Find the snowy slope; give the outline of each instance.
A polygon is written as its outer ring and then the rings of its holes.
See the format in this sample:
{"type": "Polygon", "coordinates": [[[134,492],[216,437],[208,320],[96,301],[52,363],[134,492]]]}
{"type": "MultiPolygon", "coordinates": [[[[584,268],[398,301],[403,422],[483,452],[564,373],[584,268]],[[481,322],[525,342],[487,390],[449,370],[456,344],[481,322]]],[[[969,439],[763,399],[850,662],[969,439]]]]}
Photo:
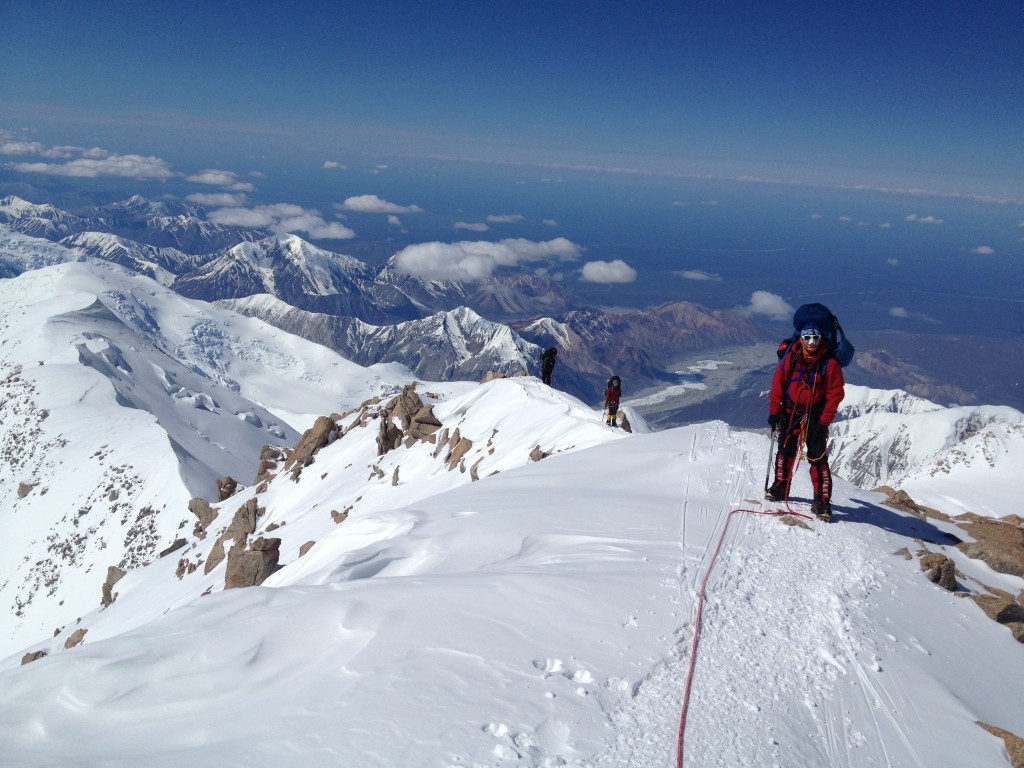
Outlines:
{"type": "MultiPolygon", "coordinates": [[[[878,506],[878,497],[838,482],[835,524],[791,528],[775,518],[728,514],[735,509],[757,509],[768,439],[715,423],[630,436],[602,427],[595,412],[531,378],[417,389],[442,424],[435,442],[412,441],[379,456],[380,412],[371,407],[339,418],[337,434],[297,476],[282,470],[263,492],[244,491],[224,502],[206,537],[123,578],[114,603],[32,647],[50,654],[24,667],[12,655],[0,675],[0,732],[7,764],[197,765],[522,766],[673,766],[680,701],[688,666],[699,586],[712,565],[684,747],[684,765],[995,766],[1005,764],[1002,744],[974,721],[1024,733],[1024,709],[1016,683],[1024,674],[1024,655],[1010,634],[973,605],[927,582],[915,563],[893,553],[922,541],[937,550],[947,538],[938,527],[878,506]],[[224,565],[202,572],[220,531],[249,497],[264,509],[253,535],[280,537],[282,567],[260,587],[223,591],[224,565]],[[454,429],[473,443],[460,462],[449,457],[454,429]],[[83,645],[67,650],[64,641],[75,628],[88,630],[83,645]],[[552,456],[532,463],[525,456],[537,444],[552,456]],[[176,578],[183,561],[200,567],[176,578]]],[[[997,586],[1021,590],[1024,580],[999,576],[997,586]]],[[[802,472],[793,495],[806,498],[810,485],[802,472]]],[[[966,573],[983,572],[950,549],[966,573]]]]}
{"type": "MultiPolygon", "coordinates": [[[[791,526],[760,512],[768,439],[714,422],[652,434],[628,407],[633,435],[603,426],[598,411],[529,377],[488,382],[417,383],[414,391],[441,426],[417,433],[388,408],[412,376],[401,365],[363,369],[325,349],[229,311],[183,298],[112,265],[69,262],[0,281],[1,523],[6,547],[0,591],[10,619],[0,627],[0,765],[153,766],[604,766],[675,766],[684,680],[694,674],[681,764],[688,766],[1007,766],[1003,744],[977,722],[1024,735],[1024,653],[1009,631],[986,617],[965,592],[1024,592],[1024,578],[998,574],[949,545],[953,524],[922,521],[880,505],[880,496],[837,479],[834,523],[791,526]],[[279,538],[280,567],[259,587],[225,590],[230,528],[254,511],[243,546],[279,538]],[[281,458],[255,483],[263,444],[295,446],[299,430],[330,424],[320,450],[281,458]],[[915,556],[923,547],[954,559],[962,591],[948,593],[925,579],[915,556]],[[212,481],[233,471],[245,487],[218,503],[212,481]],[[128,572],[113,585],[114,603],[99,606],[108,566],[120,564],[128,572]],[[200,527],[187,501],[199,492],[217,515],[200,527]],[[705,600],[697,654],[691,654],[700,596],[705,600]],[[25,651],[47,654],[23,666],[25,651]]],[[[850,387],[847,420],[834,429],[839,463],[857,469],[844,450],[862,429],[886,450],[885,467],[900,467],[915,499],[949,493],[953,479],[993,482],[1020,466],[1013,413],[962,417],[932,404],[850,387]],[[933,473],[925,469],[963,445],[964,457],[933,473]],[[889,438],[888,421],[913,425],[901,443],[889,438]],[[974,434],[989,437],[972,454],[974,434]]],[[[800,512],[811,494],[805,465],[801,466],[792,493],[800,512]]]]}
{"type": "Polygon", "coordinates": [[[862,487],[872,488],[884,484],[906,491],[916,502],[954,515],[967,512],[998,518],[1020,513],[1018,498],[1024,459],[1024,414],[1008,406],[976,406],[944,407],[898,390],[878,390],[848,385],[840,416],[832,430],[831,464],[835,472],[862,487]]]}
{"type": "Polygon", "coordinates": [[[361,368],[320,347],[256,321],[180,297],[152,281],[112,265],[69,263],[31,271],[0,283],[0,441],[0,521],[11,556],[0,561],[0,598],[12,613],[0,636],[0,648],[10,651],[53,629],[58,614],[72,619],[94,606],[108,566],[135,567],[172,543],[188,518],[187,501],[196,494],[215,499],[216,480],[229,475],[244,485],[252,484],[264,444],[290,445],[319,413],[349,407],[375,392],[394,392],[410,379],[401,367],[361,368]]]}

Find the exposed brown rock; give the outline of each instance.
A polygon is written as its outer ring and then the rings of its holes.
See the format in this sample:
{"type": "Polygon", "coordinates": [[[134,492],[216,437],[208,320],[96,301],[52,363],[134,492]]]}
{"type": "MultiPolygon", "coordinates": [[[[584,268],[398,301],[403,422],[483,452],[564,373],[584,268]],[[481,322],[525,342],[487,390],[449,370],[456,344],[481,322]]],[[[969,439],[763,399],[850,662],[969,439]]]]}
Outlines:
{"type": "Polygon", "coordinates": [[[287,456],[286,451],[279,446],[265,445],[261,451],[260,460],[255,479],[254,484],[265,488],[265,484],[272,480],[278,468],[279,462],[286,460],[287,456]]]}
{"type": "Polygon", "coordinates": [[[1024,530],[1013,522],[971,515],[957,516],[956,521],[975,541],[971,542],[962,542],[956,546],[969,557],[982,560],[997,572],[1024,577],[1024,530]]]}
{"type": "Polygon", "coordinates": [[[321,416],[316,419],[313,426],[304,433],[289,456],[285,464],[285,471],[291,470],[292,479],[297,481],[303,468],[314,463],[316,454],[323,447],[329,444],[337,435],[337,428],[335,420],[331,417],[321,416]]]}
{"type": "Polygon", "coordinates": [[[948,591],[954,592],[957,588],[955,564],[946,556],[939,553],[925,552],[921,554],[920,566],[930,580],[948,591]]]}
{"type": "Polygon", "coordinates": [[[486,383],[496,379],[501,379],[508,378],[507,374],[497,371],[487,371],[481,379],[481,383],[486,383]]]}
{"type": "Polygon", "coordinates": [[[224,558],[224,545],[229,542],[238,545],[244,542],[249,535],[255,531],[257,519],[265,510],[258,507],[256,499],[250,497],[236,512],[231,522],[218,539],[211,551],[203,572],[208,575],[224,558]]]}
{"type": "Polygon", "coordinates": [[[82,643],[88,630],[84,628],[79,628],[72,633],[66,640],[64,645],[65,649],[69,649],[82,643]]]}
{"type": "Polygon", "coordinates": [[[423,406],[413,417],[410,423],[409,432],[412,437],[418,440],[432,442],[436,439],[434,435],[442,426],[442,424],[433,413],[433,406],[423,406]]]}
{"type": "Polygon", "coordinates": [[[209,525],[215,520],[218,515],[218,511],[214,510],[206,500],[199,497],[194,497],[189,501],[188,506],[189,510],[199,518],[193,532],[197,537],[204,538],[209,525]]]}
{"type": "Polygon", "coordinates": [[[168,547],[160,552],[158,556],[160,558],[164,557],[182,548],[187,545],[187,540],[184,538],[178,538],[168,547]]]}
{"type": "Polygon", "coordinates": [[[624,412],[621,411],[617,414],[619,422],[619,426],[628,433],[632,433],[632,428],[627,416],[624,412]]]}
{"type": "Polygon", "coordinates": [[[301,546],[299,550],[299,557],[303,556],[314,546],[316,542],[311,540],[312,541],[308,541],[301,546]]]}
{"type": "Polygon", "coordinates": [[[993,620],[1007,627],[1018,642],[1024,643],[1024,595],[1016,597],[1002,590],[989,588],[992,594],[981,594],[971,595],[971,597],[987,616],[993,620]]]}
{"type": "Polygon", "coordinates": [[[473,443],[469,438],[462,437],[459,430],[457,428],[452,435],[448,443],[449,447],[449,452],[444,460],[448,465],[449,470],[454,470],[465,455],[472,447],[473,443]]]}
{"type": "Polygon", "coordinates": [[[997,737],[1003,740],[1012,768],[1024,768],[1024,739],[1011,732],[1005,730],[977,720],[976,724],[997,737]]]}
{"type": "Polygon", "coordinates": [[[873,489],[877,492],[881,492],[887,496],[886,505],[909,513],[921,519],[932,518],[948,522],[953,518],[938,510],[918,504],[903,490],[896,490],[888,486],[883,485],[873,489]]]}
{"type": "Polygon", "coordinates": [[[239,588],[260,585],[273,573],[279,561],[281,539],[277,538],[265,539],[261,537],[253,541],[249,547],[239,543],[232,547],[229,553],[225,577],[225,589],[239,588]]]}
{"type": "Polygon", "coordinates": [[[478,468],[481,463],[484,459],[484,457],[480,457],[470,468],[470,476],[473,481],[477,481],[480,479],[478,475],[478,468]]]}
{"type": "Polygon", "coordinates": [[[340,524],[346,520],[352,508],[351,506],[340,512],[336,511],[331,511],[331,516],[335,523],[340,524]]]}
{"type": "Polygon", "coordinates": [[[418,440],[436,442],[434,435],[441,426],[441,422],[433,415],[432,406],[425,406],[421,399],[415,392],[416,382],[404,388],[402,392],[387,403],[380,411],[381,423],[377,439],[378,455],[383,455],[396,448],[404,442],[408,447],[418,440]]]}
{"type": "Polygon", "coordinates": [[[216,480],[217,494],[218,501],[223,501],[230,497],[238,490],[238,482],[229,476],[216,480]]]}
{"type": "Polygon", "coordinates": [[[38,651],[26,653],[22,658],[21,665],[27,664],[44,657],[48,654],[43,650],[38,650],[38,651]]]}
{"type": "Polygon", "coordinates": [[[550,454],[541,450],[538,444],[531,452],[529,457],[531,461],[537,462],[543,459],[548,457],[550,454]]]}
{"type": "Polygon", "coordinates": [[[24,498],[36,487],[36,483],[19,483],[18,489],[17,493],[18,493],[19,498],[24,498]]]}
{"type": "Polygon", "coordinates": [[[125,571],[116,566],[109,566],[105,582],[102,586],[102,592],[101,605],[105,607],[109,606],[116,600],[117,594],[112,592],[113,586],[125,575],[125,571]]]}

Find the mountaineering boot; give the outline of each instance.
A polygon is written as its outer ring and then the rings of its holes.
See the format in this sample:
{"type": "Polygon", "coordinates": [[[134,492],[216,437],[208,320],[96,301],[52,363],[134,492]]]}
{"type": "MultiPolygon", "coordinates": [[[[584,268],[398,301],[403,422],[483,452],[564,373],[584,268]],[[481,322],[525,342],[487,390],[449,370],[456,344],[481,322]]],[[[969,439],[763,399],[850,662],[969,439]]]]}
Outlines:
{"type": "Polygon", "coordinates": [[[812,502],[811,509],[812,513],[819,519],[825,522],[830,521],[832,511],[830,503],[824,500],[819,497],[815,497],[812,502]]]}
{"type": "Polygon", "coordinates": [[[785,501],[788,495],[788,489],[784,483],[776,482],[765,492],[765,499],[772,501],[785,501]]]}

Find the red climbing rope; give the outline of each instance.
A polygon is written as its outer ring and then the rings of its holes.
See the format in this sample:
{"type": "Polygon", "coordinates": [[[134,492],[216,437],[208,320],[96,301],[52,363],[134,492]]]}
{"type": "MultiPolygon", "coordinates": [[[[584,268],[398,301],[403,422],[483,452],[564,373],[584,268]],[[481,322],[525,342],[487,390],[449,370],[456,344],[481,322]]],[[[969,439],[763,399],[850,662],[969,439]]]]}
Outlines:
{"type": "Polygon", "coordinates": [[[684,736],[692,683],[695,671],[697,649],[700,635],[705,592],[713,567],[724,542],[728,527],[733,515],[739,513],[744,513],[763,516],[780,516],[788,514],[807,519],[813,519],[810,515],[796,512],[789,508],[788,498],[786,502],[787,511],[779,510],[767,510],[733,509],[728,514],[716,547],[706,570],[697,596],[696,611],[688,671],[685,685],[678,731],[676,767],[682,768],[684,736]]]}

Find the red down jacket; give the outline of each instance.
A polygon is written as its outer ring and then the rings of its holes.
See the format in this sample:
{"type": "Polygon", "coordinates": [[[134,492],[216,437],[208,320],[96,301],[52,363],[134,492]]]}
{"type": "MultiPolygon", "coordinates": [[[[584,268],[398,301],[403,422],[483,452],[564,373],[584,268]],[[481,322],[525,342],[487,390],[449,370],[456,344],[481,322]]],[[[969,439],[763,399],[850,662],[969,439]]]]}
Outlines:
{"type": "Polygon", "coordinates": [[[774,416],[782,411],[802,410],[816,416],[823,426],[830,425],[844,396],[845,380],[839,363],[833,358],[829,357],[823,360],[827,353],[826,345],[822,344],[814,353],[808,353],[802,343],[796,342],[777,365],[773,378],[769,399],[769,413],[774,416]]]}

